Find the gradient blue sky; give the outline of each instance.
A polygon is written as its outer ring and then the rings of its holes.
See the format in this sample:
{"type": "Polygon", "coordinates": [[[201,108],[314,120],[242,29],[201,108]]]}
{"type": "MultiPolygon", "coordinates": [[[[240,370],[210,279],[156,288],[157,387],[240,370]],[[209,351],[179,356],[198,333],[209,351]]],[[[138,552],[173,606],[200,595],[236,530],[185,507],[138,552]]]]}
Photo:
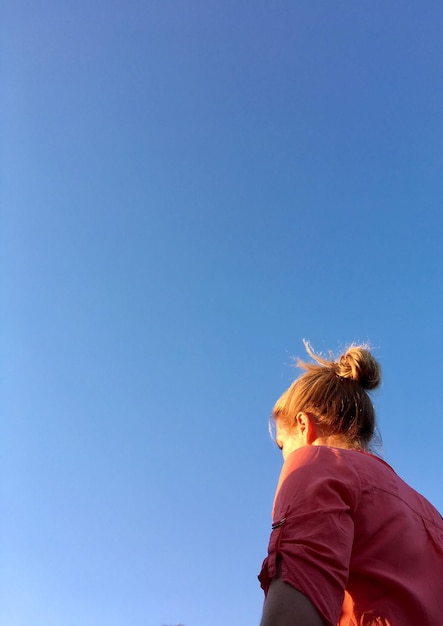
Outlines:
{"type": "Polygon", "coordinates": [[[273,494],[281,464],[280,454],[268,437],[267,420],[273,403],[294,377],[290,356],[303,356],[302,337],[310,340],[317,351],[337,350],[353,341],[370,341],[383,367],[384,384],[374,397],[384,442],[383,456],[407,480],[443,511],[442,411],[443,51],[441,2],[367,1],[222,1],[4,0],[1,11],[1,397],[0,442],[1,502],[0,626],[243,626],[260,622],[262,596],[256,578],[267,547],[273,494]]]}

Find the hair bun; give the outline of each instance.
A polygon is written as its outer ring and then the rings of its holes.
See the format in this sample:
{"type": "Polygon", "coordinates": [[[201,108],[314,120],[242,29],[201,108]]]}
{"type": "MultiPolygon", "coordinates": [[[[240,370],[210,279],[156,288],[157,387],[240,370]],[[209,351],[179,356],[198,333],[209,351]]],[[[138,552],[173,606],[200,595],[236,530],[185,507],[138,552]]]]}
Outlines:
{"type": "Polygon", "coordinates": [[[376,388],[381,383],[381,370],[380,366],[368,349],[364,346],[350,346],[346,353],[340,357],[336,363],[337,373],[341,378],[347,379],[351,379],[359,383],[364,389],[369,390],[376,388]]]}

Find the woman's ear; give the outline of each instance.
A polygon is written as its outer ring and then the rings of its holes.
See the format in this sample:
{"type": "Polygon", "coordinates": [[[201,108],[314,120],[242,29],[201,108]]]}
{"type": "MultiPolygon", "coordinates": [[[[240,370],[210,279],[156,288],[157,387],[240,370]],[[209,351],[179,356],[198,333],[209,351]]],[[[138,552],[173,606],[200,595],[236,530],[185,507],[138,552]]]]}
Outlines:
{"type": "Polygon", "coordinates": [[[296,417],[296,423],[299,429],[300,434],[302,437],[306,445],[310,445],[317,439],[318,435],[318,431],[317,426],[311,416],[304,412],[299,412],[296,417]]]}

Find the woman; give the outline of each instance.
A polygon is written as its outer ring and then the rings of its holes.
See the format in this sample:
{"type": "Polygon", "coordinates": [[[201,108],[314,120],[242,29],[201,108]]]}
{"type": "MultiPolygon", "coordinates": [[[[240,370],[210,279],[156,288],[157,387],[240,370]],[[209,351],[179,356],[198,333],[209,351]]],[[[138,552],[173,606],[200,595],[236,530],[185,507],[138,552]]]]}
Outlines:
{"type": "Polygon", "coordinates": [[[273,411],[276,428],[276,441],[283,454],[284,462],[274,502],[272,530],[268,550],[259,578],[266,596],[261,626],[443,626],[443,521],[436,509],[423,497],[402,481],[386,463],[368,451],[376,428],[374,408],[367,392],[379,386],[381,375],[380,366],[365,346],[352,346],[337,361],[324,359],[314,354],[309,344],[304,342],[313,363],[297,363],[305,371],[278,400],[273,411]]]}

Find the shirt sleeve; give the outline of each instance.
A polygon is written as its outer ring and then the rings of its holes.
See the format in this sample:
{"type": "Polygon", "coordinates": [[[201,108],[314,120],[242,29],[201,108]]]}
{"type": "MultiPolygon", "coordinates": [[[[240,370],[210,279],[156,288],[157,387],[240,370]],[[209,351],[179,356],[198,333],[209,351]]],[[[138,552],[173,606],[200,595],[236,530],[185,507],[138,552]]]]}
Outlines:
{"type": "Polygon", "coordinates": [[[347,583],[354,533],[353,514],[358,503],[360,488],[360,480],[356,471],[340,455],[339,450],[322,446],[306,446],[290,454],[283,467],[274,504],[272,531],[268,548],[268,555],[263,564],[259,579],[266,595],[272,578],[278,576],[309,598],[328,625],[335,626],[339,619],[347,583]]]}

